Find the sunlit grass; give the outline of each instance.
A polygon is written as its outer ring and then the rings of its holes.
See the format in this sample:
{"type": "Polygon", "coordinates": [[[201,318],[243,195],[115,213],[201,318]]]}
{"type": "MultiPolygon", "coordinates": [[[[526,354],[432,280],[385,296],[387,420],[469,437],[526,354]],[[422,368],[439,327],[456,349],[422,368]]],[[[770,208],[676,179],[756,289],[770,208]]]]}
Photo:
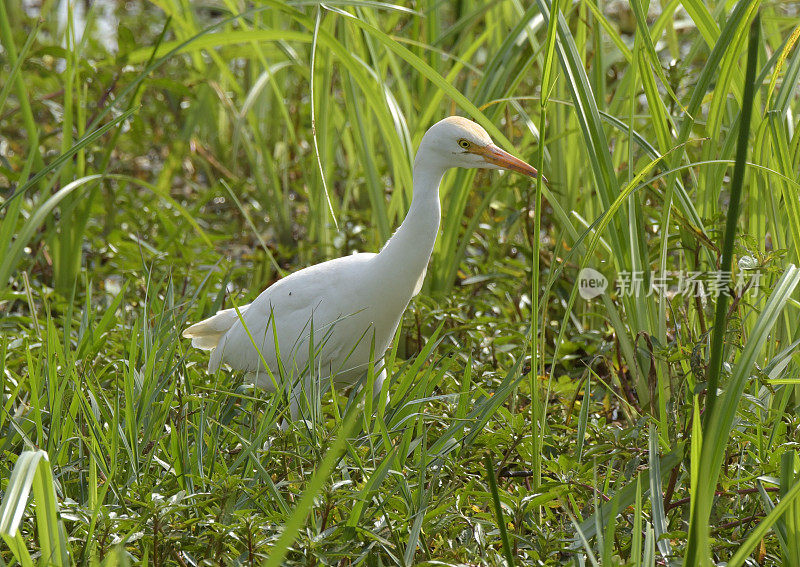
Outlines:
{"type": "Polygon", "coordinates": [[[344,2],[199,5],[169,0],[121,6],[27,13],[16,3],[0,3],[0,257],[0,492],[0,561],[7,564],[66,563],[418,565],[426,562],[499,564],[655,565],[683,559],[687,564],[790,565],[800,562],[800,520],[798,271],[800,136],[797,129],[800,63],[798,7],[791,3],[638,2],[420,2],[413,5],[344,2]],[[377,251],[403,218],[411,198],[411,162],[420,137],[433,122],[455,112],[480,122],[498,143],[543,170],[550,183],[531,184],[520,177],[463,170],[449,173],[442,188],[442,225],[422,295],[415,297],[387,357],[392,379],[375,408],[356,391],[320,396],[321,420],[283,432],[276,426],[285,413],[281,398],[245,387],[236,373],[205,374],[206,359],[179,337],[187,322],[250,299],[277,278],[306,265],[356,251],[377,251]],[[651,283],[668,273],[714,273],[733,262],[728,305],[688,293],[648,293],[651,283]],[[578,271],[593,267],[610,280],[606,293],[588,301],[579,294],[578,271]],[[642,293],[626,294],[619,286],[628,272],[641,272],[642,293]],[[758,273],[758,289],[736,288],[737,278],[758,273]],[[739,192],[738,220],[724,223],[739,192]],[[747,56],[747,31],[761,32],[747,56]]]}

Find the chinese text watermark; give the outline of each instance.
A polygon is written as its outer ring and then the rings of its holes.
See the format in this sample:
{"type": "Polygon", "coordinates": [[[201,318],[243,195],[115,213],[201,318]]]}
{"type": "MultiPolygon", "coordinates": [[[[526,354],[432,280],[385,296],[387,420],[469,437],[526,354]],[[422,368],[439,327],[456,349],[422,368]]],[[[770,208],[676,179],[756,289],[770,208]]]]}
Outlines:
{"type": "MultiPolygon", "coordinates": [[[[757,270],[740,270],[735,276],[729,271],[694,271],[680,270],[664,272],[649,272],[641,271],[620,271],[613,283],[618,296],[643,296],[662,295],[673,296],[680,295],[690,297],[706,298],[710,297],[715,298],[724,293],[732,292],[740,296],[746,293],[754,295],[758,292],[763,274],[757,270]]],[[[578,280],[579,294],[585,299],[592,299],[604,293],[608,286],[608,280],[603,274],[591,268],[585,268],[579,272],[578,280]]]]}

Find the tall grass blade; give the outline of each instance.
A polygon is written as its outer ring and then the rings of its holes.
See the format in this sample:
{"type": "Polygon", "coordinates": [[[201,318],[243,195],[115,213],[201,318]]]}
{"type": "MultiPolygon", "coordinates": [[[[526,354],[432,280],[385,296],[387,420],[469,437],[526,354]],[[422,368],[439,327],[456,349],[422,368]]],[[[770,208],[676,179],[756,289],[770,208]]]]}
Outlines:
{"type": "Polygon", "coordinates": [[[52,473],[47,453],[41,450],[24,452],[18,457],[0,506],[0,534],[10,548],[16,551],[17,560],[25,564],[30,560],[24,548],[20,547],[19,528],[28,501],[28,497],[32,489],[34,495],[36,524],[38,537],[38,545],[43,559],[47,565],[62,566],[70,566],[69,553],[62,524],[58,516],[58,503],[56,497],[52,473]]]}
{"type": "Polygon", "coordinates": [[[701,565],[709,564],[710,556],[709,527],[708,523],[715,494],[716,486],[729,436],[735,417],[739,402],[755,362],[783,308],[800,281],[800,269],[790,264],[776,285],[757,320],[748,340],[734,368],[719,404],[715,408],[715,412],[703,425],[703,437],[697,476],[698,485],[692,487],[692,512],[686,556],[701,565]]]}
{"type": "Polygon", "coordinates": [[[773,526],[791,507],[796,506],[800,498],[800,482],[796,482],[792,488],[783,496],[781,500],[763,520],[761,520],[727,563],[727,567],[740,567],[745,564],[748,557],[773,526]]]}
{"type": "Polygon", "coordinates": [[[83,188],[88,184],[103,178],[99,173],[78,179],[68,184],[51,196],[37,208],[33,215],[26,221],[22,229],[6,251],[0,266],[0,289],[4,288],[8,283],[9,278],[19,261],[24,249],[41,225],[59,203],[73,192],[83,188]]]}
{"type": "MultiPolygon", "coordinates": [[[[710,559],[710,545],[708,531],[708,524],[722,453],[719,449],[726,444],[729,427],[724,426],[732,420],[741,391],[733,380],[727,385],[726,398],[734,403],[726,408],[727,414],[719,414],[716,408],[722,365],[724,340],[727,327],[728,294],[723,293],[718,296],[712,333],[710,361],[707,373],[708,386],[703,423],[703,448],[698,479],[699,485],[693,488],[692,515],[685,559],[688,564],[707,565],[710,559]],[[717,450],[712,450],[710,444],[714,444],[717,450]]],[[[750,29],[745,87],[736,158],[732,180],[721,259],[719,270],[731,273],[739,213],[739,206],[744,179],[751,118],[756,85],[753,83],[755,78],[760,30],[760,18],[757,14],[750,29]]],[[[755,344],[762,345],[769,329],[765,327],[760,334],[751,334],[745,353],[749,349],[754,358],[755,344]]],[[[797,283],[796,268],[789,267],[781,280],[791,291],[797,283]]],[[[775,295],[785,291],[780,284],[767,304],[775,302],[781,307],[788,296],[775,295]]],[[[741,374],[750,372],[744,354],[736,368],[742,368],[741,374]]],[[[766,307],[758,320],[763,320],[770,312],[766,307]]]]}
{"type": "Polygon", "coordinates": [[[514,559],[508,535],[501,503],[491,454],[487,453],[484,458],[487,479],[492,497],[497,525],[500,533],[504,554],[508,565],[513,567],[514,563],[514,559]]]}

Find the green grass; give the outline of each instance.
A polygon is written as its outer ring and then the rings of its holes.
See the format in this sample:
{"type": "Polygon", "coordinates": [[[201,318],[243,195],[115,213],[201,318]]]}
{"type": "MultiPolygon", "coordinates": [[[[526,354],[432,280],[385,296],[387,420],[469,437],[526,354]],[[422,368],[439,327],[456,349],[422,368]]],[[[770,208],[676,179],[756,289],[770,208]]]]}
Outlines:
{"type": "Polygon", "coordinates": [[[99,5],[58,18],[57,2],[45,2],[41,14],[28,14],[16,3],[0,3],[0,565],[67,564],[606,565],[793,565],[800,562],[800,324],[800,182],[798,6],[794,3],[612,2],[419,2],[412,5],[371,2],[160,2],[134,2],[132,13],[99,5]],[[280,396],[248,389],[236,373],[205,374],[207,357],[179,336],[187,323],[234,304],[244,304],[279,277],[315,262],[361,250],[376,251],[402,220],[411,198],[411,163],[419,139],[433,122],[453,112],[476,119],[504,147],[544,171],[549,184],[494,172],[453,171],[442,184],[443,223],[422,293],[413,300],[387,358],[392,380],[375,406],[356,391],[317,394],[311,424],[283,432],[277,426],[286,411],[280,396]],[[645,291],[660,274],[728,270],[733,280],[758,271],[761,285],[718,301],[689,293],[625,295],[616,285],[628,271],[641,271],[645,291]],[[588,301],[579,294],[578,271],[590,266],[611,279],[607,293],[588,301]],[[110,47],[98,32],[111,21],[119,24],[110,47]]]}

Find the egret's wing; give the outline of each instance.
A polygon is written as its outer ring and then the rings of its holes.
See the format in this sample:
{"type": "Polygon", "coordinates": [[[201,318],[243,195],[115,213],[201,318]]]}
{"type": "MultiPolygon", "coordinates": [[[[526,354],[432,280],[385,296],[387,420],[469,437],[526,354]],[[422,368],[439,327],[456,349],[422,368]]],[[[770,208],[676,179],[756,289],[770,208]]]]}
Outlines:
{"type": "Polygon", "coordinates": [[[346,314],[349,308],[344,306],[348,297],[360,295],[353,285],[360,269],[374,254],[363,253],[340,258],[312,266],[294,273],[276,282],[256,298],[251,304],[243,318],[246,328],[236,320],[220,342],[219,348],[213,352],[209,366],[210,371],[216,370],[222,362],[228,364],[234,369],[249,372],[264,371],[262,361],[276,375],[278,368],[278,351],[285,367],[288,363],[301,370],[309,359],[308,347],[312,317],[314,322],[315,344],[329,331],[331,324],[346,314]]]}

